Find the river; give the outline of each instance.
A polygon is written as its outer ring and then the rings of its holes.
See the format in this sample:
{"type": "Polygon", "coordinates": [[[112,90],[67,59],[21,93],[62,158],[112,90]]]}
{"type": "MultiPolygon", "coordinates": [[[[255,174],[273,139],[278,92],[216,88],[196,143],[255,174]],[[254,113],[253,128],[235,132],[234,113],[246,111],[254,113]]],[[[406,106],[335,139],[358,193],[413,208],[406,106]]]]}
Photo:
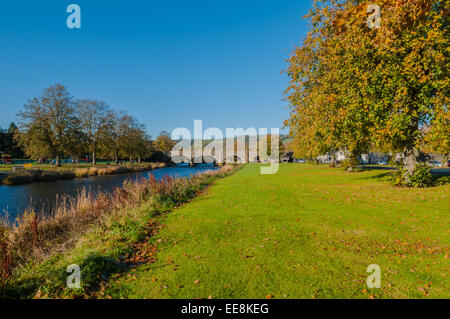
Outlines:
{"type": "Polygon", "coordinates": [[[62,180],[50,182],[43,182],[14,186],[0,185],[0,213],[2,217],[7,216],[9,221],[14,220],[17,215],[23,213],[27,208],[32,207],[35,211],[44,213],[49,212],[53,209],[57,196],[65,196],[63,195],[76,196],[83,188],[95,193],[102,192],[111,192],[117,187],[121,187],[125,180],[141,178],[147,178],[150,174],[154,175],[156,179],[160,179],[164,176],[177,177],[189,177],[194,174],[217,169],[217,167],[206,165],[200,165],[194,167],[182,166],[168,167],[144,172],[82,178],[78,178],[71,180],[62,180]]]}

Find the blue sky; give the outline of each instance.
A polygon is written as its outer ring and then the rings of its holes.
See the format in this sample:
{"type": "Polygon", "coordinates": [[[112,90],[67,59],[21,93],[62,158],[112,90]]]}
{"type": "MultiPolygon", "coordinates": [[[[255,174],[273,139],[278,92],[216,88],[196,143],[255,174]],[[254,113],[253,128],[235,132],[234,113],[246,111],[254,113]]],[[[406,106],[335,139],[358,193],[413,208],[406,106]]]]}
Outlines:
{"type": "Polygon", "coordinates": [[[0,13],[0,127],[5,128],[13,121],[27,99],[40,95],[42,89],[56,83],[64,84],[76,98],[93,98],[105,101],[114,108],[126,110],[146,125],[150,134],[155,136],[162,130],[170,131],[178,126],[192,129],[194,119],[202,119],[204,127],[219,127],[225,131],[225,127],[280,127],[289,114],[286,103],[281,100],[288,81],[286,75],[281,73],[285,68],[285,61],[293,47],[305,36],[307,25],[303,17],[308,11],[311,1],[293,0],[208,0],[183,0],[161,1],[145,0],[109,1],[93,0],[51,1],[47,0],[33,1],[2,1],[0,13]],[[66,25],[66,7],[72,3],[78,4],[82,11],[82,26],[80,30],[68,29],[66,25]]]}

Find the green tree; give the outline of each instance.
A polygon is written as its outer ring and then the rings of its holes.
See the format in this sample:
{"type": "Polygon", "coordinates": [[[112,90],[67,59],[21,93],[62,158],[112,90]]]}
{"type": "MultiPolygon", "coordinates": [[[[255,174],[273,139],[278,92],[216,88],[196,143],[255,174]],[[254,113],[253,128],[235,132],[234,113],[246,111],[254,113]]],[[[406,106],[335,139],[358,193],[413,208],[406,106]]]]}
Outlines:
{"type": "Polygon", "coordinates": [[[103,142],[104,143],[107,139],[107,134],[113,124],[111,117],[109,116],[110,108],[106,103],[94,100],[85,99],[76,102],[76,109],[80,123],[81,131],[85,138],[88,145],[88,149],[92,155],[92,164],[96,166],[97,151],[103,142]]]}
{"type": "Polygon", "coordinates": [[[129,157],[130,161],[137,158],[140,163],[142,158],[146,157],[150,155],[152,150],[152,144],[150,138],[146,132],[145,125],[141,124],[134,118],[130,117],[126,128],[124,137],[125,143],[124,142],[123,152],[129,157]]]}
{"type": "Polygon", "coordinates": [[[449,140],[445,136],[449,126],[448,109],[449,84],[448,77],[448,19],[449,1],[407,0],[400,6],[393,0],[377,1],[382,9],[381,27],[372,29],[366,25],[368,1],[331,1],[316,1],[309,15],[311,28],[301,47],[295,49],[289,61],[288,74],[292,79],[286,93],[291,106],[291,117],[286,123],[294,137],[293,147],[298,155],[315,156],[319,153],[341,148],[349,151],[352,163],[363,153],[374,147],[395,153],[404,153],[404,165],[409,176],[413,174],[423,144],[428,135],[434,142],[440,139],[449,140]],[[421,134],[421,128],[426,125],[430,127],[426,134],[421,134]]]}
{"type": "Polygon", "coordinates": [[[21,145],[28,156],[39,158],[45,157],[56,158],[56,164],[60,167],[60,160],[62,156],[70,155],[75,149],[80,137],[79,132],[79,121],[75,116],[73,99],[69,94],[64,86],[58,84],[49,88],[45,89],[40,97],[29,100],[24,106],[24,110],[18,114],[20,121],[19,129],[17,135],[17,142],[21,145]]]}
{"type": "Polygon", "coordinates": [[[17,132],[18,128],[16,124],[13,122],[11,122],[8,129],[8,133],[13,135],[17,132]]]}
{"type": "MultiPolygon", "coordinates": [[[[281,157],[286,151],[285,147],[282,141],[281,136],[278,136],[278,148],[279,156],[281,157]]],[[[267,137],[267,155],[270,156],[272,155],[272,134],[268,134],[267,137]]]]}
{"type": "Polygon", "coordinates": [[[14,136],[17,132],[17,126],[12,122],[9,127],[8,130],[2,130],[0,127],[0,151],[11,156],[15,158],[21,158],[25,155],[21,149],[16,143],[14,139],[14,136]]]}
{"type": "Polygon", "coordinates": [[[165,131],[162,131],[159,136],[158,136],[154,142],[155,148],[157,151],[166,152],[170,152],[173,148],[175,146],[176,142],[171,139],[169,133],[165,131]]]}
{"type": "Polygon", "coordinates": [[[124,156],[124,149],[127,143],[127,134],[129,130],[129,127],[131,127],[132,119],[124,110],[118,112],[116,111],[110,111],[107,116],[110,124],[106,133],[106,138],[104,148],[104,153],[109,153],[117,165],[122,154],[124,156]]]}

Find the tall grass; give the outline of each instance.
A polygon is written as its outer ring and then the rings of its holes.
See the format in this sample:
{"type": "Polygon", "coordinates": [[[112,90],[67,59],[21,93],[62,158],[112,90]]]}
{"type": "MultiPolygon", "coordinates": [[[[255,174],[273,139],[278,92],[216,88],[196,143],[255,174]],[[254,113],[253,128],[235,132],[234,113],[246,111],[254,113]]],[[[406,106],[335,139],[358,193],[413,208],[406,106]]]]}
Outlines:
{"type": "Polygon", "coordinates": [[[15,222],[12,226],[4,222],[0,223],[0,280],[8,278],[18,267],[44,260],[54,253],[63,251],[72,246],[77,239],[93,225],[106,225],[106,219],[113,217],[128,209],[138,207],[151,198],[157,201],[170,201],[175,205],[183,203],[191,199],[200,190],[211,181],[212,177],[228,175],[235,167],[227,166],[217,171],[213,171],[195,175],[190,178],[175,178],[165,177],[158,182],[152,175],[147,179],[142,179],[135,181],[126,181],[121,188],[116,188],[113,193],[101,193],[96,196],[85,190],[81,191],[77,197],[62,196],[58,198],[53,212],[46,216],[41,216],[32,210],[25,211],[15,222]]]}

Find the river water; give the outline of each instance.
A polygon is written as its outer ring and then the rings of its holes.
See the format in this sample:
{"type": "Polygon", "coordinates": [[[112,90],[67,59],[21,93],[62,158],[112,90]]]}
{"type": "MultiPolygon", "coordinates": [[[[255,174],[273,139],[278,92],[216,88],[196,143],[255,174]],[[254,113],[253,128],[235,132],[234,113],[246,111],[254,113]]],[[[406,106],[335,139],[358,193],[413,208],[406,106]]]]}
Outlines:
{"type": "Polygon", "coordinates": [[[124,181],[132,179],[146,178],[150,175],[154,175],[156,179],[160,179],[164,176],[177,177],[189,177],[197,173],[218,169],[216,167],[199,165],[194,167],[182,166],[168,167],[144,172],[123,174],[119,175],[100,176],[84,178],[78,178],[71,180],[64,180],[49,182],[43,182],[14,186],[0,185],[0,213],[2,217],[7,216],[8,220],[13,221],[18,214],[23,213],[27,208],[32,207],[35,211],[44,213],[51,212],[57,197],[66,195],[75,196],[84,189],[88,190],[94,193],[103,192],[110,192],[123,185],[124,181]]]}

